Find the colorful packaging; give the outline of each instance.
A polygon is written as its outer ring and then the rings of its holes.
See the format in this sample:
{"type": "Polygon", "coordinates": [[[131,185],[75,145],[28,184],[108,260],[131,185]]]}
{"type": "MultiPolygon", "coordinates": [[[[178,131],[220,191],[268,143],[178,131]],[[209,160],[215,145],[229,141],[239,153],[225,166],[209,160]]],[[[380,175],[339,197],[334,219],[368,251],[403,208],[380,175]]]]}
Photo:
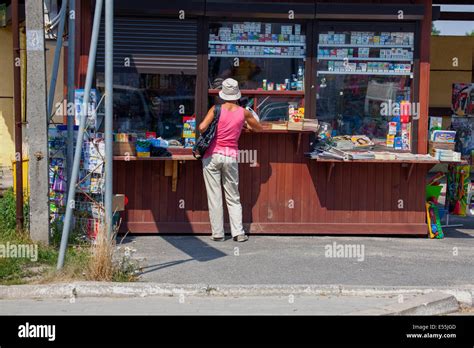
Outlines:
{"type": "Polygon", "coordinates": [[[411,123],[403,123],[401,124],[402,144],[402,150],[410,150],[410,137],[411,123]]]}
{"type": "Polygon", "coordinates": [[[447,190],[446,199],[448,202],[448,206],[449,212],[455,215],[466,216],[467,198],[469,190],[470,176],[470,165],[459,165],[451,164],[448,166],[447,183],[447,190]]]}
{"type": "Polygon", "coordinates": [[[455,143],[456,131],[436,130],[434,130],[432,136],[432,141],[436,142],[455,143]]]}
{"type": "Polygon", "coordinates": [[[411,105],[409,101],[401,101],[400,104],[400,119],[402,123],[408,123],[410,118],[411,109],[411,105]]]}
{"type": "Polygon", "coordinates": [[[196,125],[196,120],[195,116],[187,116],[183,117],[183,133],[182,137],[185,138],[195,138],[196,136],[196,131],[195,133],[196,125]]]}
{"type": "Polygon", "coordinates": [[[387,136],[386,145],[388,147],[392,147],[394,146],[394,142],[395,136],[393,135],[388,134],[387,136]]]}
{"type": "Polygon", "coordinates": [[[394,140],[394,148],[397,150],[402,150],[403,146],[402,145],[402,138],[400,137],[395,137],[394,140]]]}
{"type": "Polygon", "coordinates": [[[396,122],[389,122],[389,130],[388,134],[393,135],[395,135],[397,132],[397,127],[398,123],[396,122]]]}
{"type": "Polygon", "coordinates": [[[194,138],[185,138],[184,141],[185,141],[184,143],[184,147],[186,148],[190,148],[194,147],[196,139],[194,138]]]}

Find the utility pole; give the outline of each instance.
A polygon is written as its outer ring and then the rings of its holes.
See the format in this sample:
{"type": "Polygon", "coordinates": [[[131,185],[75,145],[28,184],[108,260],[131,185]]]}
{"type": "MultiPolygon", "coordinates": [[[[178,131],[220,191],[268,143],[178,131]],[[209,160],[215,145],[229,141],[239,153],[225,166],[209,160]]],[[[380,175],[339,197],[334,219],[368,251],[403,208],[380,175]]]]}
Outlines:
{"type": "Polygon", "coordinates": [[[27,133],[27,138],[29,150],[29,170],[28,177],[30,185],[30,235],[33,241],[49,242],[49,222],[50,216],[49,211],[48,140],[47,127],[48,127],[45,52],[43,1],[33,0],[26,0],[25,6],[26,20],[27,76],[27,112],[28,116],[27,133]]]}
{"type": "Polygon", "coordinates": [[[24,226],[23,207],[23,164],[22,141],[22,129],[21,96],[21,65],[20,48],[19,25],[19,0],[12,0],[12,23],[13,45],[14,92],[14,98],[15,130],[14,134],[15,138],[15,150],[16,172],[16,227],[17,231],[22,231],[24,226]]]}

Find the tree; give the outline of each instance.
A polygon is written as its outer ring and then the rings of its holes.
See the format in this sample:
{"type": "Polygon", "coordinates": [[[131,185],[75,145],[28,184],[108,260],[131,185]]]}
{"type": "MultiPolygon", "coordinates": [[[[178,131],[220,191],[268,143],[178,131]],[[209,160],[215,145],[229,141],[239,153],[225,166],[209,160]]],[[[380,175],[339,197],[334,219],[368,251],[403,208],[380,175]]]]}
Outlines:
{"type": "Polygon", "coordinates": [[[432,24],[432,28],[431,35],[435,36],[439,36],[440,34],[440,30],[438,30],[435,26],[433,22],[432,24]]]}
{"type": "Polygon", "coordinates": [[[474,36],[474,30],[470,31],[472,32],[466,32],[466,34],[464,35],[469,36],[474,36]]]}

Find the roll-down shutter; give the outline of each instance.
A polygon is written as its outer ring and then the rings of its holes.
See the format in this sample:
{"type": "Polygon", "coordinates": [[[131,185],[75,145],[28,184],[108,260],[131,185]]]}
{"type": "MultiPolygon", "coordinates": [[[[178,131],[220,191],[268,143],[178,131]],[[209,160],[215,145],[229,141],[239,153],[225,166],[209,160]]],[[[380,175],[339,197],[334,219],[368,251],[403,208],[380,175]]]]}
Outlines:
{"type": "MultiPolygon", "coordinates": [[[[114,24],[114,71],[171,74],[196,74],[197,68],[197,21],[190,19],[183,20],[159,18],[144,18],[116,17],[114,24]]],[[[97,61],[97,71],[104,71],[104,23],[102,23],[98,44],[97,61]]]]}

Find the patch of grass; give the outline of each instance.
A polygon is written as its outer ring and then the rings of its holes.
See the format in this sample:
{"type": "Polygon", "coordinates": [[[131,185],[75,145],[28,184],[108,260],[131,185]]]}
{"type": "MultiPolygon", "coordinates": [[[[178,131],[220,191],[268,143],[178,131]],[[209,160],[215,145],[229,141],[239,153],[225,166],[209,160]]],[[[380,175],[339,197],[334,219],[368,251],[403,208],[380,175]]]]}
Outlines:
{"type": "Polygon", "coordinates": [[[138,275],[140,267],[137,261],[133,260],[130,256],[123,255],[116,264],[116,266],[113,274],[112,281],[117,282],[133,282],[138,280],[138,275]]]}
{"type": "MultiPolygon", "coordinates": [[[[40,243],[33,242],[30,238],[28,232],[22,232],[16,231],[16,204],[13,190],[7,190],[0,199],[0,244],[6,247],[7,243],[10,245],[38,245],[38,253],[36,262],[26,258],[12,258],[0,257],[0,284],[5,285],[9,285],[42,282],[48,279],[54,281],[57,277],[67,275],[71,278],[78,279],[83,273],[90,251],[86,248],[78,248],[74,246],[69,247],[66,256],[66,262],[68,266],[63,272],[56,273],[56,265],[58,257],[58,244],[45,245],[40,243]]],[[[25,203],[25,226],[28,226],[28,205],[25,203]]]]}
{"type": "Polygon", "coordinates": [[[61,271],[56,271],[62,228],[62,224],[53,224],[52,229],[51,245],[47,245],[33,242],[30,238],[28,233],[15,231],[16,226],[15,211],[15,198],[12,191],[6,191],[4,196],[0,198],[0,245],[10,244],[33,245],[38,244],[38,257],[36,261],[24,258],[10,258],[0,257],[0,285],[7,285],[33,283],[44,283],[62,281],[89,280],[127,282],[137,280],[138,264],[127,253],[118,257],[115,242],[115,233],[112,239],[100,237],[93,243],[87,242],[78,231],[73,231],[70,236],[64,266],[61,271]]]}
{"type": "Polygon", "coordinates": [[[136,281],[139,268],[138,262],[132,258],[133,249],[127,247],[123,249],[121,246],[116,247],[116,233],[115,231],[111,237],[108,237],[105,227],[99,230],[95,243],[92,247],[92,252],[89,267],[89,277],[91,280],[102,281],[129,282],[136,281]]]}
{"type": "MultiPolygon", "coordinates": [[[[0,233],[8,233],[12,230],[16,230],[16,199],[12,187],[4,192],[2,197],[0,197],[0,233]]],[[[24,199],[23,213],[24,221],[24,225],[26,229],[29,222],[29,207],[28,200],[24,199]]]]}
{"type": "MultiPolygon", "coordinates": [[[[67,265],[60,273],[56,272],[56,266],[59,252],[55,247],[37,243],[38,247],[38,253],[36,262],[26,258],[0,258],[0,284],[7,285],[33,283],[48,281],[53,281],[62,278],[66,275],[70,279],[75,279],[86,278],[82,274],[85,268],[90,251],[86,248],[78,248],[74,246],[69,247],[67,252],[65,261],[67,265]]],[[[14,231],[0,234],[0,244],[6,245],[7,241],[10,245],[19,244],[23,244],[32,245],[36,244],[27,237],[19,234],[14,231]]]]}
{"type": "Polygon", "coordinates": [[[18,275],[22,273],[22,263],[17,261],[17,259],[2,258],[0,261],[0,284],[4,285],[21,284],[21,279],[18,275]]]}
{"type": "MultiPolygon", "coordinates": [[[[61,241],[62,235],[63,225],[61,221],[55,221],[51,226],[51,237],[50,242],[52,246],[59,248],[61,241]]],[[[74,228],[69,234],[68,239],[68,245],[84,245],[89,244],[84,237],[82,232],[74,228]]]]}

